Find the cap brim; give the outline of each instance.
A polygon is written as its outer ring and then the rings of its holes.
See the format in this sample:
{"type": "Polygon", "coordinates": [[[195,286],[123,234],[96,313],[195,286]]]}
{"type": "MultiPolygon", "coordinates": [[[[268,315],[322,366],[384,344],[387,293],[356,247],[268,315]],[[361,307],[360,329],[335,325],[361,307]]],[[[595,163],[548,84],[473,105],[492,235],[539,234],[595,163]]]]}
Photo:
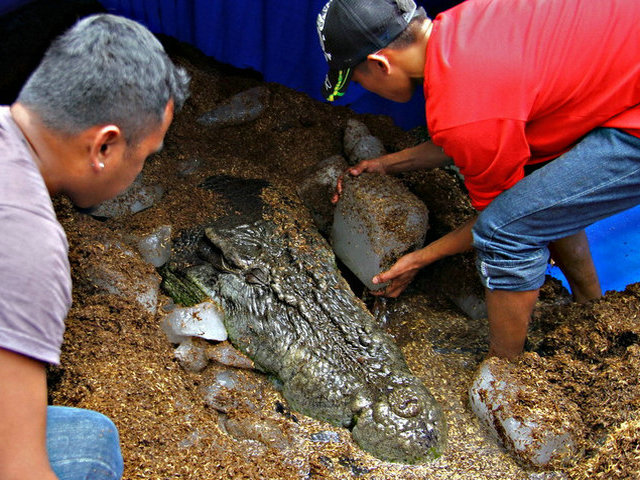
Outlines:
{"type": "Polygon", "coordinates": [[[353,74],[354,69],[350,67],[345,69],[335,70],[330,70],[326,76],[323,86],[323,95],[326,100],[333,101],[339,97],[343,96],[345,93],[353,74]]]}

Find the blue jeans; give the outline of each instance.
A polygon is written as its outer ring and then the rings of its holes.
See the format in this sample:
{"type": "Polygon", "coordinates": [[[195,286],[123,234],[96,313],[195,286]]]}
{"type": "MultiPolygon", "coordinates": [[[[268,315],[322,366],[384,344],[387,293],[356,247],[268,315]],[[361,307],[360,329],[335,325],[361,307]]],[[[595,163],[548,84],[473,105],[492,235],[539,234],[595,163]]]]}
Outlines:
{"type": "Polygon", "coordinates": [[[120,450],[118,432],[112,421],[107,417],[95,411],[66,407],[48,406],[47,411],[46,444],[51,467],[60,480],[117,480],[121,478],[123,471],[123,462],[120,450]]]}
{"type": "Polygon", "coordinates": [[[524,178],[510,189],[501,193],[479,216],[472,233],[477,255],[477,266],[483,285],[488,288],[515,291],[535,290],[543,285],[549,256],[548,243],[577,233],[597,221],[640,204],[640,139],[617,129],[599,128],[589,133],[572,149],[524,178]]]}

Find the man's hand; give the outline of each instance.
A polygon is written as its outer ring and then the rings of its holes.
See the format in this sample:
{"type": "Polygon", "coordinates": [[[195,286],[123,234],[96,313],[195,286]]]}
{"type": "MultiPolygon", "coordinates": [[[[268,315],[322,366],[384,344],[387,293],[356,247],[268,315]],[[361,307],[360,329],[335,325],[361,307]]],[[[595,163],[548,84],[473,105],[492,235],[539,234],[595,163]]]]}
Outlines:
{"type": "Polygon", "coordinates": [[[371,291],[372,295],[392,297],[398,297],[412,281],[420,269],[436,261],[448,256],[464,252],[472,248],[472,236],[471,231],[477,217],[473,216],[459,227],[421,249],[402,256],[391,268],[373,277],[372,281],[375,285],[390,282],[384,289],[371,291]]]}
{"type": "Polygon", "coordinates": [[[372,291],[370,293],[377,296],[384,296],[394,298],[398,297],[412,281],[420,269],[426,265],[423,259],[423,250],[418,250],[403,256],[389,269],[373,277],[372,282],[376,284],[390,283],[383,289],[372,291]]]}
{"type": "MultiPolygon", "coordinates": [[[[416,146],[392,153],[376,158],[362,161],[347,170],[347,173],[353,176],[357,176],[364,172],[384,174],[395,174],[412,170],[429,169],[443,166],[452,163],[452,159],[445,154],[440,147],[436,146],[431,141],[426,141],[416,146]]],[[[335,193],[332,198],[332,203],[336,204],[342,192],[342,181],[343,175],[338,180],[335,193]]]]}
{"type": "Polygon", "coordinates": [[[372,159],[362,161],[346,170],[346,172],[339,177],[337,183],[335,192],[331,200],[333,204],[337,203],[342,192],[343,188],[343,178],[346,173],[353,176],[357,176],[364,172],[384,174],[386,173],[386,169],[382,160],[383,156],[378,158],[372,159]]]}

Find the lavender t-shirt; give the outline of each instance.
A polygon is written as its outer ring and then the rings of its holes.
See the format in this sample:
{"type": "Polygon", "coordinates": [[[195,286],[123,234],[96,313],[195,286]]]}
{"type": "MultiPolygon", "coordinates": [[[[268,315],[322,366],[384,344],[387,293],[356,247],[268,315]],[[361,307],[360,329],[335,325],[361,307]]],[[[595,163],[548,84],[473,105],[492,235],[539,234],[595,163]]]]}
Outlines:
{"type": "Polygon", "coordinates": [[[64,329],[64,321],[71,304],[71,283],[67,241],[64,231],[58,222],[44,181],[34,160],[26,140],[12,118],[8,107],[0,105],[0,347],[49,363],[58,364],[64,329]]]}

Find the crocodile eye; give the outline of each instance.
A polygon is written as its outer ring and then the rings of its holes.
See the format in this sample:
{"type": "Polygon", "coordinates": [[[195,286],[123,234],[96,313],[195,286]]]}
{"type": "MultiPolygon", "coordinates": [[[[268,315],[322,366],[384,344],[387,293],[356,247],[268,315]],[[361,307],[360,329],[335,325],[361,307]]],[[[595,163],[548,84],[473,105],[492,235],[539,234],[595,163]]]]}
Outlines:
{"type": "Polygon", "coordinates": [[[258,268],[253,268],[245,274],[245,279],[247,283],[253,284],[268,285],[268,280],[267,275],[263,271],[258,268]]]}
{"type": "Polygon", "coordinates": [[[391,392],[389,396],[389,404],[394,413],[399,416],[405,418],[410,418],[418,416],[423,411],[424,407],[418,396],[409,388],[398,388],[391,392]]]}

